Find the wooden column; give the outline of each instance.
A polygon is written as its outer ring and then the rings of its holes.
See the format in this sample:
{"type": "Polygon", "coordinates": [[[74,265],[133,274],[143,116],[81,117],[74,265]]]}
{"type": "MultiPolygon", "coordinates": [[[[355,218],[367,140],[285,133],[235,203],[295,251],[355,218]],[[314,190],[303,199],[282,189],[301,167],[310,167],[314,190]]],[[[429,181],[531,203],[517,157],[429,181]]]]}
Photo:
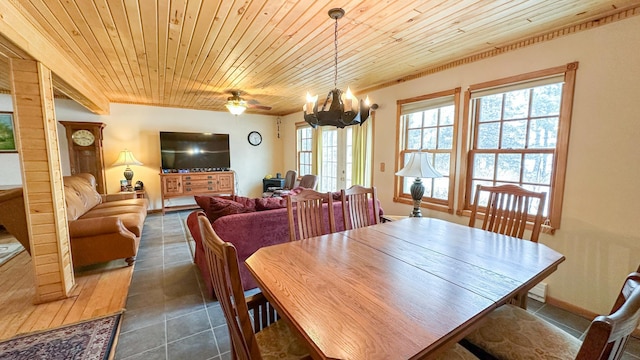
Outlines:
{"type": "Polygon", "coordinates": [[[57,128],[55,115],[51,71],[37,61],[11,58],[10,63],[12,91],[14,114],[14,127],[16,132],[17,148],[20,156],[25,204],[31,250],[31,256],[34,268],[36,291],[36,303],[46,302],[66,298],[75,284],[69,241],[68,227],[60,161],[57,128]]]}

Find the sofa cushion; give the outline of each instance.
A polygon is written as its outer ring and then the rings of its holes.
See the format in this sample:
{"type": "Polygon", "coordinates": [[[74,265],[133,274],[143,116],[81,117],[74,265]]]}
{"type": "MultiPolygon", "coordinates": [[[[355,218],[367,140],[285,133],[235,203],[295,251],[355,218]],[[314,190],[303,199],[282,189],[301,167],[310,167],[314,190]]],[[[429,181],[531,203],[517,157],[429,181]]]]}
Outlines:
{"type": "Polygon", "coordinates": [[[286,198],[278,197],[273,197],[269,198],[259,198],[255,200],[256,207],[256,211],[274,210],[287,207],[287,203],[286,198]]]}
{"type": "Polygon", "coordinates": [[[69,220],[75,220],[95,206],[101,203],[102,200],[100,195],[86,178],[79,176],[66,176],[64,179],[64,184],[65,200],[67,208],[67,215],[69,220]]]}
{"type": "Polygon", "coordinates": [[[141,208],[135,209],[130,207],[126,211],[124,206],[122,209],[105,209],[91,210],[78,219],[99,219],[105,217],[115,217],[120,218],[124,226],[137,237],[141,236],[145,218],[146,218],[146,208],[143,212],[141,208]]]}
{"type": "Polygon", "coordinates": [[[95,206],[93,209],[98,209],[114,207],[127,206],[133,205],[136,206],[147,208],[148,204],[146,199],[135,198],[137,199],[130,199],[116,200],[104,202],[95,206]]]}
{"type": "Polygon", "coordinates": [[[241,204],[235,201],[211,196],[194,196],[196,202],[204,211],[209,221],[213,223],[217,219],[224,216],[249,212],[253,212],[254,210],[245,207],[241,204]]]}

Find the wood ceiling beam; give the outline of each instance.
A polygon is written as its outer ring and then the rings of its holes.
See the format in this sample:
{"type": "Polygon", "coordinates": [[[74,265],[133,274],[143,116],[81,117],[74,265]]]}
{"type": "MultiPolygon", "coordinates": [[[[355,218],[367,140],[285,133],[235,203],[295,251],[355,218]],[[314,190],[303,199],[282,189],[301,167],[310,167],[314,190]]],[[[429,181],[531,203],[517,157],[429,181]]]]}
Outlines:
{"type": "Polygon", "coordinates": [[[109,100],[99,89],[99,82],[90,74],[84,73],[80,67],[69,59],[67,55],[37,27],[20,11],[21,4],[13,1],[0,1],[0,52],[8,57],[29,58],[39,61],[52,71],[56,76],[54,84],[63,93],[89,110],[97,114],[109,114],[109,100]]]}

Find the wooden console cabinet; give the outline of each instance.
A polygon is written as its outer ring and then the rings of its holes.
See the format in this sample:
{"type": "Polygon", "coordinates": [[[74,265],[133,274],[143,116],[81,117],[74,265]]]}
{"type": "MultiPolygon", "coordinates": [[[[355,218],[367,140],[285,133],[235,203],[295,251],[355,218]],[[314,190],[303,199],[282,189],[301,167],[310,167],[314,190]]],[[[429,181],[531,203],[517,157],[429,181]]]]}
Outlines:
{"type": "Polygon", "coordinates": [[[161,174],[162,210],[163,214],[167,211],[198,208],[196,204],[172,206],[165,206],[165,200],[167,199],[192,196],[197,195],[235,195],[234,180],[234,173],[231,171],[219,171],[215,172],[177,173],[161,174]]]}

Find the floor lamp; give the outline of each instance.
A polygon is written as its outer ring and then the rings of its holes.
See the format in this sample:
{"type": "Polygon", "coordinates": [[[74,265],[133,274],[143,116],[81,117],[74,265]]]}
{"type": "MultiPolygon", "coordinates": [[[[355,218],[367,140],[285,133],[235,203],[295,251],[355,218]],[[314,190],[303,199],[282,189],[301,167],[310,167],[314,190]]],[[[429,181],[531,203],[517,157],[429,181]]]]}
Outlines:
{"type": "Polygon", "coordinates": [[[422,214],[420,206],[425,189],[423,184],[421,178],[437,178],[443,176],[438,171],[434,169],[430,163],[428,158],[431,154],[420,152],[414,152],[410,154],[409,159],[404,168],[394,174],[396,175],[406,177],[416,177],[410,188],[410,191],[414,207],[409,217],[422,217],[422,214]]]}

